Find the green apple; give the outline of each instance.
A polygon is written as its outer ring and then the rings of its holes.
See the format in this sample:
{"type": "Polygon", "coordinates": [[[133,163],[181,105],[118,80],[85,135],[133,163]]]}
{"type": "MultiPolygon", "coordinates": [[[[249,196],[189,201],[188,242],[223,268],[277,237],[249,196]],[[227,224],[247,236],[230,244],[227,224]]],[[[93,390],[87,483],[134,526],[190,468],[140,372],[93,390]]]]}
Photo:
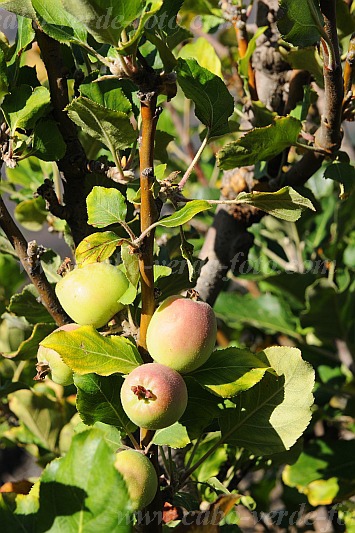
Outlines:
{"type": "MultiPolygon", "coordinates": [[[[39,381],[44,379],[47,374],[49,374],[53,382],[63,386],[69,385],[73,383],[73,372],[64,362],[61,358],[58,352],[52,349],[41,346],[40,345],[37,354],[37,360],[38,362],[36,366],[38,373],[35,379],[39,381]]],[[[55,331],[71,331],[80,327],[76,324],[66,324],[56,329],[55,331]]]]}
{"type": "Polygon", "coordinates": [[[164,301],[154,313],[147,330],[147,348],[154,361],[168,366],[181,373],[191,372],[206,362],[212,353],[216,341],[217,327],[216,319],[213,309],[207,303],[184,298],[180,296],[171,296],[164,301]]]}
{"type": "Polygon", "coordinates": [[[92,263],[76,268],[70,272],[60,281],[56,284],[56,293],[60,303],[72,320],[81,325],[92,325],[97,328],[104,326],[112,317],[125,306],[118,301],[129,287],[129,283],[123,272],[113,265],[106,263],[92,263]]]}
{"type": "Polygon", "coordinates": [[[158,480],[156,472],[152,464],[147,457],[140,452],[135,450],[127,450],[116,453],[115,466],[122,476],[127,486],[132,506],[133,511],[141,510],[152,502],[158,488],[158,480]]]}
{"type": "Polygon", "coordinates": [[[186,409],[188,397],[186,385],[181,375],[174,370],[164,365],[156,363],[148,363],[140,366],[135,369],[126,377],[121,389],[121,400],[123,408],[129,418],[138,426],[153,430],[167,427],[175,423],[182,415],[186,409]]]}

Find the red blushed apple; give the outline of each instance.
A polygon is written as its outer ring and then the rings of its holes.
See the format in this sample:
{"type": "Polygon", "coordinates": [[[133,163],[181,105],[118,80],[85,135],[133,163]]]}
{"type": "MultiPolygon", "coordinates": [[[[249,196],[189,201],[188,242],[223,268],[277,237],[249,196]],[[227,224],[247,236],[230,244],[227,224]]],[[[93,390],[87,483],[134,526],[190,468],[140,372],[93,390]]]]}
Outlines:
{"type": "Polygon", "coordinates": [[[92,325],[97,328],[104,326],[112,317],[124,307],[119,300],[128,288],[129,283],[125,275],[116,267],[107,263],[91,263],[82,267],[78,267],[64,276],[62,280],[57,283],[56,288],[56,293],[60,303],[69,316],[77,323],[81,325],[92,325]]]}
{"type": "Polygon", "coordinates": [[[191,372],[206,362],[212,353],[216,340],[217,326],[214,311],[207,303],[184,298],[180,296],[171,296],[164,301],[155,312],[149,324],[147,334],[147,348],[154,361],[168,366],[181,373],[191,372]]]}
{"type": "MultiPolygon", "coordinates": [[[[37,354],[37,362],[36,368],[38,373],[34,380],[40,381],[44,379],[47,374],[49,374],[53,382],[65,386],[73,383],[73,372],[64,362],[61,358],[58,352],[52,349],[39,346],[37,354]]],[[[56,329],[55,331],[71,331],[80,327],[78,324],[66,324],[56,329]]]]}
{"type": "Polygon", "coordinates": [[[182,415],[186,409],[188,397],[185,383],[182,377],[174,370],[164,365],[156,363],[148,363],[140,366],[135,369],[126,377],[121,389],[121,399],[123,408],[130,419],[138,426],[148,429],[156,430],[167,427],[175,423],[182,415]]]}
{"type": "Polygon", "coordinates": [[[158,486],[158,480],[156,472],[152,464],[147,457],[140,452],[135,450],[127,450],[129,449],[117,453],[115,462],[115,466],[122,476],[126,484],[130,498],[133,511],[141,510],[152,502],[156,493],[158,486]]]}

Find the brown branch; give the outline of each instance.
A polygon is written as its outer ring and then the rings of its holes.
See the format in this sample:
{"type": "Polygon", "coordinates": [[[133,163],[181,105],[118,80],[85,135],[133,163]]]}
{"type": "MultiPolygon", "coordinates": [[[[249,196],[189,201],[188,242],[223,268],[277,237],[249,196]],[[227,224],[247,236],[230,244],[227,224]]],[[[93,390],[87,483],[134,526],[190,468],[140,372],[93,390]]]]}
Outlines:
{"type": "Polygon", "coordinates": [[[350,40],[347,54],[344,67],[344,97],[346,98],[349,92],[352,92],[352,87],[354,74],[355,62],[355,32],[350,40]]]}
{"type": "Polygon", "coordinates": [[[29,245],[19,229],[16,225],[7,209],[1,195],[0,197],[0,225],[18,256],[21,263],[31,281],[36,288],[39,294],[42,303],[53,318],[58,326],[71,322],[71,320],[61,307],[56,296],[53,288],[48,281],[41,267],[40,261],[36,253],[36,247],[33,243],[29,245]]]}
{"type": "Polygon", "coordinates": [[[63,220],[67,220],[69,215],[67,207],[62,205],[59,201],[55,192],[52,181],[48,179],[45,179],[44,183],[38,188],[36,193],[44,199],[46,203],[46,208],[55,216],[63,220]]]}
{"type": "MultiPolygon", "coordinates": [[[[248,37],[246,23],[246,13],[244,9],[238,19],[233,21],[233,25],[235,29],[238,46],[239,57],[242,58],[244,57],[247,51],[248,43],[248,37]]],[[[256,101],[258,100],[258,96],[256,84],[255,73],[250,59],[248,63],[248,84],[250,95],[251,100],[256,101]]]]}
{"type": "Polygon", "coordinates": [[[64,196],[67,212],[66,220],[72,232],[73,239],[76,246],[85,236],[93,231],[87,223],[86,200],[84,182],[87,171],[86,165],[87,161],[86,155],[79,140],[76,126],[70,119],[65,109],[69,102],[67,79],[67,72],[61,53],[61,44],[53,39],[37,28],[36,37],[47,72],[53,110],[53,114],[66,145],[66,152],[64,156],[58,163],[58,167],[63,175],[64,196]]]}
{"type": "MultiPolygon", "coordinates": [[[[139,152],[140,156],[141,213],[140,214],[141,228],[141,233],[149,227],[158,219],[158,212],[153,195],[152,188],[154,181],[154,145],[157,117],[156,108],[157,94],[154,92],[141,93],[141,116],[142,120],[141,143],[139,152]]],[[[153,256],[154,240],[154,230],[144,240],[142,251],[139,262],[141,278],[142,307],[140,324],[139,343],[142,353],[146,360],[150,360],[146,351],[146,334],[149,323],[155,309],[154,288],[153,256]]]]}
{"type": "Polygon", "coordinates": [[[324,79],[325,101],[324,111],[321,118],[321,126],[317,131],[315,137],[315,145],[324,151],[331,154],[338,150],[340,146],[342,138],[341,126],[342,118],[342,107],[344,92],[341,62],[340,57],[336,23],[336,0],[320,0],[320,6],[325,22],[325,31],[332,46],[331,54],[328,53],[328,49],[326,43],[322,40],[324,54],[324,64],[323,71],[324,79]]]}

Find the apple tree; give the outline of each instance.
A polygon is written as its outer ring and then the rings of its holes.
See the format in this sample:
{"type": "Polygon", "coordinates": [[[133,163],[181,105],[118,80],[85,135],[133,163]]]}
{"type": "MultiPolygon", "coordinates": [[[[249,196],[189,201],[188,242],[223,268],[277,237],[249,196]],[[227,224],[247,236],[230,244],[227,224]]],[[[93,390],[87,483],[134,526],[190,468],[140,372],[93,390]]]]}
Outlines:
{"type": "Polygon", "coordinates": [[[288,529],[324,512],[335,528],[354,527],[354,471],[355,235],[354,214],[353,73],[355,62],[355,2],[348,0],[257,0],[245,4],[240,0],[1,0],[3,29],[0,40],[1,155],[3,172],[0,184],[0,330],[1,454],[19,450],[42,469],[37,477],[1,472],[0,520],[2,531],[141,532],[243,531],[246,519],[268,530],[288,529]],[[16,21],[16,40],[8,40],[9,21],[16,21]],[[275,490],[280,510],[275,513],[275,490]]]}

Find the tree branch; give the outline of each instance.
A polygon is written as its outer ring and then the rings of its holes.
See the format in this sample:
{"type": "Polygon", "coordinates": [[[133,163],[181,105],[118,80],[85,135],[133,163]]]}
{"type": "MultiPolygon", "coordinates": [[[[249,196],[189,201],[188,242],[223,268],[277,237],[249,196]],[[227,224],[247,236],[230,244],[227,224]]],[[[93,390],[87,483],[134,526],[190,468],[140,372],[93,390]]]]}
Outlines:
{"type": "Polygon", "coordinates": [[[0,225],[18,256],[21,263],[31,281],[36,288],[39,294],[42,303],[53,318],[57,325],[60,326],[72,322],[60,305],[53,288],[48,281],[41,267],[40,261],[35,252],[35,244],[29,245],[19,229],[16,225],[7,209],[1,195],[0,197],[0,225]]]}
{"type": "Polygon", "coordinates": [[[61,54],[61,44],[53,39],[37,28],[36,37],[47,72],[53,110],[53,114],[66,145],[66,152],[64,156],[58,163],[58,168],[63,173],[64,198],[67,212],[66,219],[72,232],[73,239],[76,246],[85,236],[93,231],[87,223],[86,200],[84,182],[87,171],[87,158],[78,137],[76,125],[70,120],[65,109],[69,103],[68,88],[66,79],[67,73],[61,54]]]}
{"type": "Polygon", "coordinates": [[[328,55],[327,48],[323,42],[324,67],[323,67],[325,98],[325,104],[324,111],[321,118],[321,126],[317,131],[315,137],[315,145],[324,151],[331,154],[338,150],[340,146],[342,138],[341,126],[342,116],[342,106],[344,93],[341,63],[340,57],[336,23],[336,0],[320,0],[320,6],[325,22],[325,31],[332,45],[334,58],[328,55]]]}

